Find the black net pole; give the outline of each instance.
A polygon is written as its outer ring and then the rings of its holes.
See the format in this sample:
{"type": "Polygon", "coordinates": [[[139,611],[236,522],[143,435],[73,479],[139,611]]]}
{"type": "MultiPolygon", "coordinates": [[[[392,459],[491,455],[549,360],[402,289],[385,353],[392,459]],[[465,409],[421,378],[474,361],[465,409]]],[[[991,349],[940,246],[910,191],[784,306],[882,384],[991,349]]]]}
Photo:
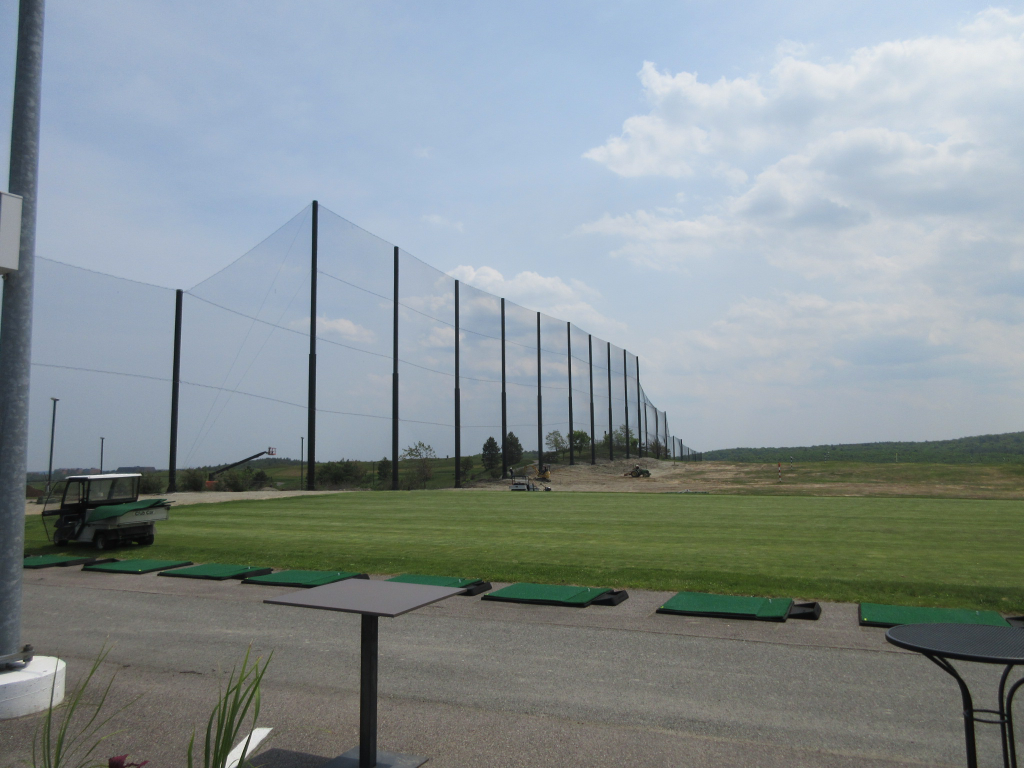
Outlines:
{"type": "Polygon", "coordinates": [[[182,317],[183,307],[183,290],[177,289],[175,297],[175,311],[172,368],[171,410],[170,425],[168,482],[167,493],[173,493],[177,492],[176,477],[179,397],[182,317]]]}
{"type": "Polygon", "coordinates": [[[505,312],[505,300],[503,297],[500,302],[501,344],[501,433],[502,478],[507,477],[507,410],[506,387],[506,335],[505,312]]]}
{"type": "Polygon", "coordinates": [[[392,490],[398,490],[399,486],[399,375],[398,364],[399,340],[399,248],[395,245],[394,250],[393,280],[394,284],[393,313],[393,375],[392,398],[392,490]]]}
{"type": "Polygon", "coordinates": [[[537,344],[537,425],[538,476],[542,470],[541,466],[544,460],[543,453],[543,423],[542,400],[542,375],[541,332],[541,313],[537,311],[537,326],[536,330],[537,344]]]}
{"type": "MultiPolygon", "coordinates": [[[[646,415],[646,403],[641,396],[639,369],[639,357],[635,357],[636,368],[637,390],[637,428],[639,433],[641,426],[640,416],[641,408],[641,403],[643,402],[645,417],[646,415]]],[[[642,458],[643,454],[644,445],[649,439],[649,435],[647,431],[646,418],[644,424],[644,440],[640,441],[638,436],[638,456],[642,458]]]]}
{"type": "Polygon", "coordinates": [[[459,280],[455,280],[454,287],[454,307],[455,333],[454,366],[455,381],[454,402],[455,431],[454,435],[455,465],[455,488],[462,488],[461,465],[461,413],[460,390],[460,305],[459,280]]]}
{"type": "Polygon", "coordinates": [[[571,323],[567,322],[567,356],[568,378],[568,393],[569,441],[569,461],[570,465],[575,465],[574,442],[573,402],[572,393],[572,362],[571,339],[571,323]]]}
{"type": "Polygon", "coordinates": [[[614,442],[613,419],[612,388],[612,380],[611,361],[610,342],[606,342],[607,354],[607,373],[608,395],[608,436],[609,458],[610,462],[614,460],[614,442]]]}
{"type": "Polygon", "coordinates": [[[596,464],[595,420],[594,392],[593,371],[593,352],[592,335],[588,334],[588,346],[589,380],[590,412],[590,426],[591,460],[592,465],[596,464]]]}
{"type": "Polygon", "coordinates": [[[315,490],[316,476],[315,450],[316,436],[316,353],[317,285],[318,202],[314,200],[312,204],[311,262],[310,325],[307,416],[307,455],[308,459],[307,482],[307,490],[315,490]]]}
{"type": "Polygon", "coordinates": [[[624,407],[625,419],[625,429],[626,459],[630,458],[630,440],[629,417],[628,390],[628,363],[626,350],[624,348],[623,353],[623,369],[624,397],[625,403],[624,407]]]}
{"type": "Polygon", "coordinates": [[[650,431],[647,426],[647,400],[643,399],[638,392],[637,395],[637,432],[643,431],[643,439],[640,439],[640,435],[637,435],[637,455],[643,457],[644,446],[646,445],[648,454],[650,454],[650,431]],[[641,403],[643,407],[643,415],[641,418],[640,409],[641,403]],[[642,417],[643,421],[639,421],[642,417]]]}

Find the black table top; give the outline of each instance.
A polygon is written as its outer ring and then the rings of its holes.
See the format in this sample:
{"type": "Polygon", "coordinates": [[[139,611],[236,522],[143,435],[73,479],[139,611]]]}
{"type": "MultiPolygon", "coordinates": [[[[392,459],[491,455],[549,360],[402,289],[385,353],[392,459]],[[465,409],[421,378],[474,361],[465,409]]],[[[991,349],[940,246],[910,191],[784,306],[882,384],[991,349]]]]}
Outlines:
{"type": "Polygon", "coordinates": [[[886,634],[887,641],[897,646],[910,650],[941,657],[986,663],[1009,664],[1024,664],[1024,628],[981,625],[947,624],[912,624],[897,626],[889,629],[886,634]]]}
{"type": "Polygon", "coordinates": [[[265,603],[311,608],[389,617],[394,617],[463,592],[465,588],[451,588],[408,583],[380,581],[361,579],[348,579],[313,588],[300,590],[264,600],[265,603]]]}

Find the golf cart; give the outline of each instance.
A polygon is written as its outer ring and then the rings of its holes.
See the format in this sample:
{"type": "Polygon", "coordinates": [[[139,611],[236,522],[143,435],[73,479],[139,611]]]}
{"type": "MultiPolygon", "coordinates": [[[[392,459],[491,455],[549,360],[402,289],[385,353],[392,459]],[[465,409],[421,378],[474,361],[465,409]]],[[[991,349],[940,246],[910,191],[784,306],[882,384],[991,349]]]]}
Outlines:
{"type": "MultiPolygon", "coordinates": [[[[510,491],[540,491],[541,489],[529,479],[526,470],[518,471],[514,469],[510,471],[511,480],[510,491]]],[[[551,491],[550,487],[544,487],[544,490],[551,491]]]]}
{"type": "Polygon", "coordinates": [[[47,517],[58,517],[53,527],[52,542],[61,547],[69,542],[92,543],[99,551],[134,541],[145,546],[153,544],[155,536],[155,521],[168,519],[169,502],[164,499],[138,500],[141,474],[104,474],[71,476],[55,484],[44,505],[43,514],[44,527],[47,517]]]}

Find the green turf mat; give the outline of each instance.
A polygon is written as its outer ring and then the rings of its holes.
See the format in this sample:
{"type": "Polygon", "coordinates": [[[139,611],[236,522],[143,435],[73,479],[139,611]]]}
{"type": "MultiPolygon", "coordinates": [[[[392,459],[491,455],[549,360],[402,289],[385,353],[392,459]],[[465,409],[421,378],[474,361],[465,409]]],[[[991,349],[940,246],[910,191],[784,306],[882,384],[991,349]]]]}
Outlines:
{"type": "Polygon", "coordinates": [[[263,576],[271,573],[273,569],[264,567],[227,564],[205,564],[161,572],[160,576],[215,580],[239,579],[249,577],[263,576]]]}
{"type": "Polygon", "coordinates": [[[529,583],[516,583],[486,595],[481,599],[488,600],[531,603],[548,605],[575,606],[583,607],[603,595],[613,591],[609,588],[596,588],[572,586],[534,584],[529,583]]]}
{"type": "Polygon", "coordinates": [[[141,574],[192,565],[192,561],[157,560],[135,559],[83,566],[83,570],[88,571],[141,574]]]}
{"type": "Polygon", "coordinates": [[[52,555],[38,555],[24,558],[24,567],[32,569],[35,568],[44,568],[54,566],[64,566],[93,563],[97,558],[91,557],[52,555]]]}
{"type": "Polygon", "coordinates": [[[166,503],[166,499],[146,499],[133,502],[99,507],[90,511],[86,522],[90,523],[123,515],[129,511],[140,510],[162,505],[166,503]]]}
{"type": "Polygon", "coordinates": [[[976,611],[965,609],[956,609],[898,606],[868,603],[861,603],[859,610],[859,622],[861,626],[890,627],[906,624],[943,623],[976,624],[998,626],[1011,626],[995,611],[976,611]]]}
{"type": "Polygon", "coordinates": [[[284,570],[269,575],[255,576],[243,579],[243,583],[293,587],[315,587],[351,578],[365,578],[367,575],[354,572],[343,572],[300,570],[284,570]]]}
{"type": "Polygon", "coordinates": [[[691,592],[680,592],[664,604],[657,612],[662,613],[769,621],[785,621],[793,603],[793,599],[733,596],[691,592]]]}
{"type": "Polygon", "coordinates": [[[435,576],[412,574],[402,574],[387,580],[395,582],[410,583],[456,588],[461,588],[466,587],[480,583],[481,579],[451,577],[435,576]]]}

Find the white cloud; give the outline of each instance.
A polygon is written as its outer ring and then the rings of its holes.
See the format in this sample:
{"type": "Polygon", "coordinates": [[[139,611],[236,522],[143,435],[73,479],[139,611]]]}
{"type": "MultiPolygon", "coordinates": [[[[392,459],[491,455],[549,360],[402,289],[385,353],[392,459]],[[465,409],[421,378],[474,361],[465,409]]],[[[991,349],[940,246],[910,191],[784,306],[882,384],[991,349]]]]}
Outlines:
{"type": "MultiPolygon", "coordinates": [[[[912,413],[947,407],[958,387],[977,392],[1024,375],[1024,238],[1020,230],[1024,137],[1018,125],[1024,106],[1024,17],[990,9],[950,36],[891,41],[853,51],[843,60],[812,61],[798,44],[781,45],[771,70],[707,84],[690,72],[671,74],[645,62],[639,76],[650,110],[625,120],[621,134],[584,154],[620,176],[676,178],[680,191],[666,207],[609,213],[576,229],[578,234],[609,238],[613,255],[650,268],[682,271],[716,285],[727,307],[704,325],[657,340],[659,364],[689,380],[713,402],[750,398],[753,392],[803,393],[803,407],[812,409],[819,393],[845,391],[848,407],[868,411],[878,404],[863,394],[878,386],[912,413]],[[759,277],[756,286],[741,277],[754,267],[759,277]]],[[[819,412],[827,424],[841,417],[832,403],[819,412]]],[[[1022,427],[1011,419],[1003,424],[1003,432],[1022,427]]],[[[1004,390],[992,402],[1012,401],[1004,390]]]]}
{"type": "Polygon", "coordinates": [[[757,249],[778,265],[806,272],[892,271],[892,259],[907,269],[939,257],[943,244],[965,239],[1003,245],[1007,253],[1016,246],[1012,223],[1019,219],[1017,187],[1024,159],[1024,140],[1015,117],[1024,109],[1024,18],[989,10],[954,37],[888,42],[855,51],[845,61],[819,63],[800,58],[802,51],[789,45],[769,73],[703,84],[693,73],[668,74],[646,61],[639,75],[652,111],[626,120],[621,135],[584,154],[622,176],[693,176],[692,185],[726,177],[734,190],[714,197],[700,209],[678,207],[606,216],[579,229],[581,233],[615,234],[626,243],[616,252],[656,266],[725,251],[757,249]],[[823,251],[820,239],[841,233],[842,241],[823,251]]]}
{"type": "Polygon", "coordinates": [[[451,221],[446,218],[436,214],[430,214],[421,216],[421,221],[433,227],[445,229],[451,229],[460,233],[464,231],[464,226],[462,222],[455,222],[451,221]]]}
{"type": "MultiPolygon", "coordinates": [[[[345,318],[331,318],[317,315],[317,332],[322,335],[333,334],[350,341],[366,344],[373,344],[376,339],[376,335],[373,331],[345,318]]],[[[304,327],[308,327],[308,317],[304,327]]]]}
{"type": "Polygon", "coordinates": [[[601,314],[590,302],[600,299],[600,293],[581,281],[573,279],[568,284],[559,277],[546,277],[532,271],[523,271],[508,279],[499,271],[489,266],[475,267],[463,265],[455,268],[449,273],[452,277],[496,296],[501,296],[520,305],[553,317],[568,319],[579,327],[613,340],[623,334],[626,325],[601,314]]]}

